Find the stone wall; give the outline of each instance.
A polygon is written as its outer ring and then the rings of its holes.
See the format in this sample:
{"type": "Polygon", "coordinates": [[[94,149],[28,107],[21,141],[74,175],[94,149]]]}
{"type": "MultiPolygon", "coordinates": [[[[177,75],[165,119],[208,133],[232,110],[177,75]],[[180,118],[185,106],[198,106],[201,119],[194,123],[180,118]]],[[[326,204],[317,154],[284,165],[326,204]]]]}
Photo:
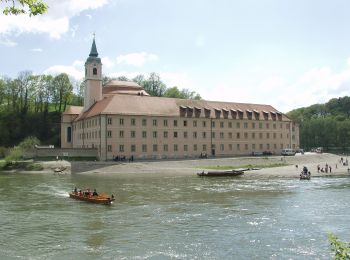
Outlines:
{"type": "Polygon", "coordinates": [[[66,158],[73,157],[98,157],[98,154],[97,149],[93,148],[36,148],[34,149],[30,149],[32,150],[26,152],[24,155],[25,158],[31,158],[50,157],[62,157],[66,158]]]}

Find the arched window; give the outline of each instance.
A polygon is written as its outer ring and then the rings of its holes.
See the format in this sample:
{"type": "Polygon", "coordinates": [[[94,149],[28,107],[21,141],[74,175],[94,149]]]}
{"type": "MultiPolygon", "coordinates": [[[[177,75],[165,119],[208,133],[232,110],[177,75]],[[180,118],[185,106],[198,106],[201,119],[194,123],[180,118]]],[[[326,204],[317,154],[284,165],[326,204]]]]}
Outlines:
{"type": "Polygon", "coordinates": [[[72,139],[72,134],[71,127],[67,127],[67,142],[70,143],[72,139]]]}
{"type": "Polygon", "coordinates": [[[97,75],[97,68],[93,68],[93,75],[97,75]]]}

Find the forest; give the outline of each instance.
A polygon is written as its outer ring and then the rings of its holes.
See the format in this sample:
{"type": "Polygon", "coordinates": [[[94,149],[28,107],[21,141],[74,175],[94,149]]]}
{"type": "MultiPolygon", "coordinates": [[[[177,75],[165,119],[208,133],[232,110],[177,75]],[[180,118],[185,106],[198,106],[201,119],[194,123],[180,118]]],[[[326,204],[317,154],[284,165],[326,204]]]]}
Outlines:
{"type": "MultiPolygon", "coordinates": [[[[65,110],[68,105],[83,106],[83,96],[84,82],[75,81],[66,74],[62,73],[58,75],[35,75],[28,71],[20,72],[16,78],[0,77],[0,147],[11,147],[18,144],[28,136],[33,136],[38,138],[42,144],[48,144],[58,146],[60,145],[60,131],[61,113],[65,110]]],[[[147,92],[153,96],[172,97],[186,99],[201,99],[200,95],[196,92],[185,89],[178,89],[178,87],[167,87],[158,74],[152,72],[147,78],[143,75],[139,75],[132,79],[122,76],[114,78],[103,77],[103,83],[113,79],[124,81],[133,81],[144,87],[147,92]]]]}
{"type": "Polygon", "coordinates": [[[344,96],[345,97],[334,98],[323,104],[314,104],[308,107],[299,108],[286,113],[290,118],[300,124],[300,146],[305,149],[308,150],[315,147],[323,147],[326,151],[335,152],[340,152],[349,151],[350,147],[350,97],[344,96]]]}

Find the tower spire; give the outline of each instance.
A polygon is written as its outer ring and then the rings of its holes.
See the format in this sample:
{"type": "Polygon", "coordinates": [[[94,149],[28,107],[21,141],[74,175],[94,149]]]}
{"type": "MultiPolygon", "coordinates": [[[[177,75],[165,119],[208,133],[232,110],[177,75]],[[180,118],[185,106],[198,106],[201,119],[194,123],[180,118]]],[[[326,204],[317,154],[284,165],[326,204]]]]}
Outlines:
{"type": "Polygon", "coordinates": [[[95,33],[93,33],[93,42],[91,48],[91,50],[89,56],[92,57],[98,57],[98,54],[95,41],[95,33]]]}

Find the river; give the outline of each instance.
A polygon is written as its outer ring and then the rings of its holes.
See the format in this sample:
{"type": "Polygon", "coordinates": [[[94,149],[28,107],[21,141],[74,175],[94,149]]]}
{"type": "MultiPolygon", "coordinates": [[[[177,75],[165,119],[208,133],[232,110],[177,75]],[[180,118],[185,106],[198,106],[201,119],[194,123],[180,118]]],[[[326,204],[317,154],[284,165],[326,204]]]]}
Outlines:
{"type": "Polygon", "coordinates": [[[343,240],[350,241],[350,178],[313,178],[309,181],[300,181],[296,179],[205,178],[194,176],[180,176],[174,177],[155,175],[120,175],[98,176],[86,175],[0,174],[0,259],[176,259],[330,259],[331,255],[327,233],[332,231],[343,240]],[[94,188],[116,196],[116,202],[110,206],[96,205],[70,199],[67,193],[75,187],[94,188]]]}

